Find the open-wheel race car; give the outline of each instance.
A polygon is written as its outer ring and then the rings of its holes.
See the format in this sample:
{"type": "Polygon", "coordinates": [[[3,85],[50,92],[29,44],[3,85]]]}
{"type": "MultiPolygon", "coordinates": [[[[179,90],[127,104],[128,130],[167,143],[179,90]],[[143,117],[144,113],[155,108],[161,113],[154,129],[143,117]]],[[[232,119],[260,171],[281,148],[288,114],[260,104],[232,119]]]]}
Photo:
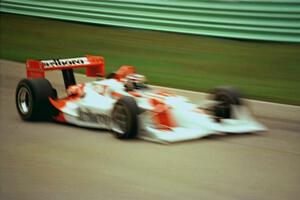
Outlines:
{"type": "Polygon", "coordinates": [[[27,77],[20,81],[16,89],[16,104],[18,112],[22,119],[26,121],[53,120],[60,122],[73,124],[78,126],[103,129],[107,129],[119,139],[141,138],[166,143],[182,141],[200,138],[213,134],[236,133],[247,133],[267,130],[264,126],[257,122],[242,101],[237,91],[230,87],[219,87],[215,89],[208,100],[199,105],[191,103],[188,99],[165,91],[154,89],[147,85],[145,76],[136,73],[135,68],[131,66],[121,66],[116,72],[109,74],[105,79],[104,59],[99,56],[87,56],[78,58],[43,60],[28,60],[26,64],[27,77]],[[45,72],[52,70],[61,70],[66,90],[66,95],[59,99],[56,91],[45,77],[45,72]],[[98,77],[95,81],[77,84],[73,72],[73,68],[86,68],[86,75],[90,77],[98,77]]]}

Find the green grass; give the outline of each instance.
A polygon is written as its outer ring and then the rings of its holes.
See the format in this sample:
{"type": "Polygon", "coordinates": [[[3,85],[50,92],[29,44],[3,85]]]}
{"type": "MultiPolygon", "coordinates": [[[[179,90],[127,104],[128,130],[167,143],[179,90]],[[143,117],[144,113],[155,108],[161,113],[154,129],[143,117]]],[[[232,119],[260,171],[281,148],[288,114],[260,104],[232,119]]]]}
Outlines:
{"type": "Polygon", "coordinates": [[[24,62],[27,58],[34,58],[38,59],[72,57],[81,56],[87,54],[101,55],[105,57],[107,72],[115,70],[121,65],[132,65],[137,67],[138,72],[146,75],[152,84],[167,86],[198,91],[209,91],[217,85],[233,85],[240,89],[246,97],[256,99],[300,105],[300,44],[260,42],[256,41],[245,41],[171,33],[104,26],[99,26],[29,17],[5,14],[1,14],[1,31],[0,42],[1,58],[24,62]]]}

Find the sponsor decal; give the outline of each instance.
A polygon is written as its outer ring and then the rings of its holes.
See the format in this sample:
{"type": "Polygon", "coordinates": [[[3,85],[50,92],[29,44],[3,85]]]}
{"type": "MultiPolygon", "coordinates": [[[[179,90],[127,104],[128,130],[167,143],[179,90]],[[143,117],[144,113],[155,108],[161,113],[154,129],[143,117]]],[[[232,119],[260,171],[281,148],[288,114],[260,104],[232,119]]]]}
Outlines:
{"type": "Polygon", "coordinates": [[[79,119],[82,121],[92,122],[102,124],[108,125],[110,122],[110,118],[109,116],[102,113],[95,113],[90,110],[86,108],[80,108],[78,109],[79,119]]]}
{"type": "Polygon", "coordinates": [[[67,66],[81,65],[85,64],[89,64],[89,62],[87,58],[85,57],[80,57],[78,58],[61,59],[45,60],[40,61],[44,64],[44,68],[51,68],[67,66]]]}

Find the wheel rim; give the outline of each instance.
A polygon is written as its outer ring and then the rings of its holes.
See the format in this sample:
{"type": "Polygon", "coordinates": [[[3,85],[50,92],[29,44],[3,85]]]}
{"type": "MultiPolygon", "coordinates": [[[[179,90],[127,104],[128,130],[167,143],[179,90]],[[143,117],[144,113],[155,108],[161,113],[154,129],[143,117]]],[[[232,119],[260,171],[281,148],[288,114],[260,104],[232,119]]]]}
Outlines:
{"type": "Polygon", "coordinates": [[[18,107],[22,114],[27,114],[29,111],[32,104],[30,96],[30,92],[29,91],[26,87],[22,87],[22,89],[21,87],[18,93],[18,99],[17,97],[18,103],[18,107]]]}
{"type": "Polygon", "coordinates": [[[127,111],[125,107],[121,105],[117,104],[114,110],[112,117],[112,130],[117,133],[123,135],[126,133],[127,127],[126,119],[127,117],[127,111]]]}

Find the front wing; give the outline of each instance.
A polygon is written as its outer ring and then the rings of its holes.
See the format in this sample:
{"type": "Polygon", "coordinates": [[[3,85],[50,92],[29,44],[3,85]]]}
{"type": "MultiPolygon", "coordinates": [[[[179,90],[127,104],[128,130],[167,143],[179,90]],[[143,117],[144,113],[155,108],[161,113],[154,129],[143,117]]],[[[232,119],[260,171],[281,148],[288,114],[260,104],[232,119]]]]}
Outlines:
{"type": "Polygon", "coordinates": [[[267,128],[255,120],[252,116],[248,109],[244,106],[233,106],[233,119],[224,119],[217,123],[213,118],[207,117],[209,116],[200,118],[199,126],[193,127],[177,127],[170,130],[162,130],[154,128],[145,124],[144,128],[138,136],[143,139],[161,143],[169,143],[178,142],[197,139],[211,135],[223,135],[227,133],[235,134],[239,134],[257,132],[266,131],[267,128]]]}

